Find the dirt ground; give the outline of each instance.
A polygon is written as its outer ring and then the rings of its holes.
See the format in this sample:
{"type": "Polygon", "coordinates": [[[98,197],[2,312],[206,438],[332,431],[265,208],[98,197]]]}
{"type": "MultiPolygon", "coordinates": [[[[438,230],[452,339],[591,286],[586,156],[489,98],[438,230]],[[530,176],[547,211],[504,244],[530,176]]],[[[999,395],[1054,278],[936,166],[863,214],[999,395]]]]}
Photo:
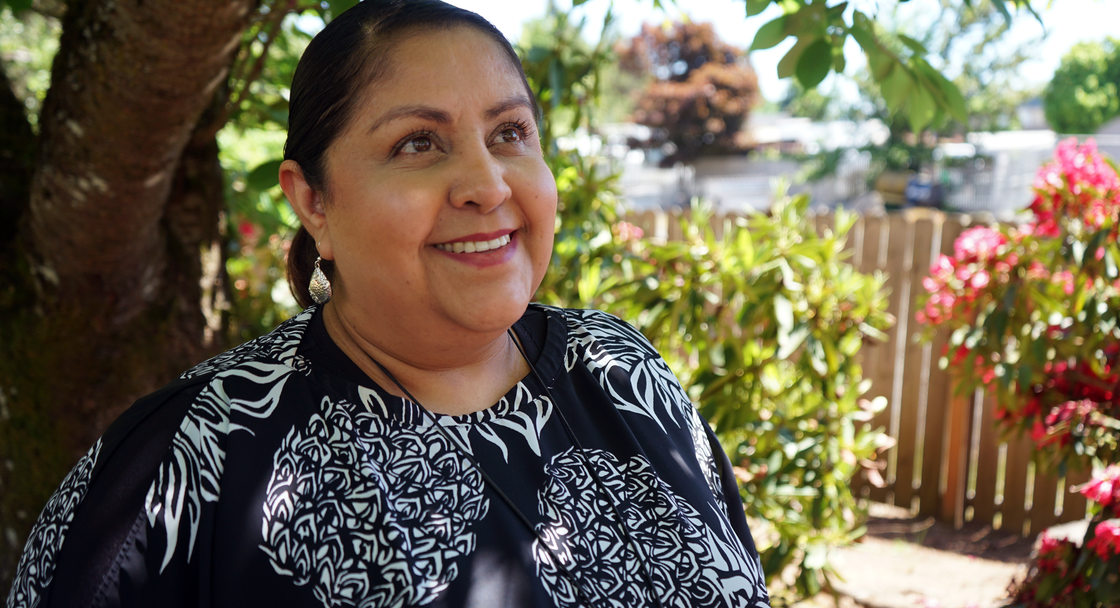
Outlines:
{"type": "Polygon", "coordinates": [[[824,595],[797,605],[801,608],[994,608],[1002,605],[1007,589],[1013,578],[1023,578],[1030,555],[1033,540],[979,526],[971,526],[959,531],[932,519],[912,517],[903,509],[881,505],[872,505],[867,537],[859,544],[834,551],[833,562],[844,580],[839,583],[840,602],[824,595]]]}

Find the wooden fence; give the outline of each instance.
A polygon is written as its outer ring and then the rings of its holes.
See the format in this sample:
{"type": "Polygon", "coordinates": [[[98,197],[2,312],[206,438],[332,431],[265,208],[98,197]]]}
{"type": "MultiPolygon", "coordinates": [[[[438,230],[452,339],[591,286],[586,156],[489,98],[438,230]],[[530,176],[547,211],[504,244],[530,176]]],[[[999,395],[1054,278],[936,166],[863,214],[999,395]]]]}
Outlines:
{"type": "MultiPolygon", "coordinates": [[[[924,209],[910,209],[898,212],[861,216],[847,237],[852,263],[863,272],[884,271],[888,277],[889,309],[896,321],[884,343],[866,345],[861,353],[864,375],[872,381],[870,396],[883,395],[890,405],[870,423],[885,430],[897,443],[886,455],[885,488],[872,487],[866,480],[856,480],[857,491],[871,500],[902,506],[917,514],[934,516],[959,528],[969,522],[1029,535],[1054,524],[1085,517],[1086,500],[1070,489],[1088,479],[1087,472],[1066,477],[1036,467],[1032,460],[1033,445],[1029,439],[1002,439],[993,419],[995,403],[982,393],[964,397],[954,395],[952,377],[937,365],[948,336],[939,335],[929,345],[915,340],[920,330],[913,317],[922,291],[921,282],[939,253],[951,253],[954,240],[967,226],[991,221],[990,217],[950,214],[924,209]]],[[[655,239],[680,239],[679,227],[670,212],[641,212],[626,217],[655,239]]],[[[813,217],[820,228],[832,226],[831,215],[813,217]]]]}

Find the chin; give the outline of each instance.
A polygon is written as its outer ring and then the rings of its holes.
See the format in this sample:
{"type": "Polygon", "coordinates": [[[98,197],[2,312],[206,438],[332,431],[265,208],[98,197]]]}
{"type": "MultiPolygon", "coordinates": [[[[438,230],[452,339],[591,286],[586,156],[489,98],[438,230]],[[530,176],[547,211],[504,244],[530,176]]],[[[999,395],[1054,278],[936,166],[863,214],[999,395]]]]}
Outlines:
{"type": "Polygon", "coordinates": [[[484,333],[493,332],[503,332],[508,329],[518,321],[524,313],[528,305],[527,301],[524,305],[516,306],[511,303],[498,308],[492,309],[471,319],[471,323],[476,330],[484,333]]]}
{"type": "Polygon", "coordinates": [[[480,302],[465,308],[461,308],[456,315],[460,324],[480,333],[503,332],[519,320],[524,313],[530,300],[524,296],[516,297],[492,298],[487,302],[480,302]]]}

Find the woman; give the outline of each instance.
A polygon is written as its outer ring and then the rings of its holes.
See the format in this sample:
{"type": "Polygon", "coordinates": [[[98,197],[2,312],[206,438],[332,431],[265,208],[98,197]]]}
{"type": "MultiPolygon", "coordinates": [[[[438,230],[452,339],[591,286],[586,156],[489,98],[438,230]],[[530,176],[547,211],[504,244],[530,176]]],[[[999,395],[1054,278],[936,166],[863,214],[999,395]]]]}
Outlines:
{"type": "Polygon", "coordinates": [[[542,158],[531,91],[509,43],[485,19],[434,0],[415,2],[369,0],[337,18],[313,40],[301,60],[292,87],[289,136],[279,182],[303,224],[290,254],[289,276],[307,309],[271,333],[205,362],[131,408],[84,457],[47,505],[27,544],[8,606],[767,606],[763,577],[726,457],[662,360],[634,329],[602,313],[530,305],[551,256],[556,206],[556,185],[542,158]]]}

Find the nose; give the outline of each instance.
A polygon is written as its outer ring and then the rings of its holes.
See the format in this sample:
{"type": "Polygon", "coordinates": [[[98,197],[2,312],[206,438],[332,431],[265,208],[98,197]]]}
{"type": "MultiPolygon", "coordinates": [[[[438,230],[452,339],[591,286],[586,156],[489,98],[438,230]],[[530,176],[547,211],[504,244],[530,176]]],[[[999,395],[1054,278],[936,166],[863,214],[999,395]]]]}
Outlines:
{"type": "Polygon", "coordinates": [[[513,192],[506,180],[506,168],[500,160],[494,156],[485,145],[477,145],[464,152],[458,162],[456,174],[449,193],[449,202],[456,207],[476,206],[482,213],[488,213],[508,200],[513,192]]]}

